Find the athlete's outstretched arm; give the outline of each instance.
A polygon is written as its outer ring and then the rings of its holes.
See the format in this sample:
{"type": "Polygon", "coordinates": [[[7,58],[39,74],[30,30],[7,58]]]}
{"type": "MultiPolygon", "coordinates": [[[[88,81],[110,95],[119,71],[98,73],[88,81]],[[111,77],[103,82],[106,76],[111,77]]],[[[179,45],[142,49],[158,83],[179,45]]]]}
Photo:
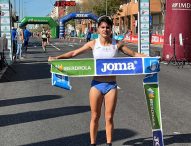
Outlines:
{"type": "Polygon", "coordinates": [[[133,57],[149,57],[145,54],[142,54],[134,51],[130,49],[126,46],[126,44],[119,42],[118,41],[118,46],[119,50],[123,52],[123,53],[133,57]]]}
{"type": "Polygon", "coordinates": [[[93,41],[91,41],[85,44],[85,45],[78,49],[71,51],[68,52],[60,55],[56,56],[53,57],[49,56],[48,61],[51,61],[57,59],[66,59],[74,57],[88,50],[92,49],[93,41]]]}

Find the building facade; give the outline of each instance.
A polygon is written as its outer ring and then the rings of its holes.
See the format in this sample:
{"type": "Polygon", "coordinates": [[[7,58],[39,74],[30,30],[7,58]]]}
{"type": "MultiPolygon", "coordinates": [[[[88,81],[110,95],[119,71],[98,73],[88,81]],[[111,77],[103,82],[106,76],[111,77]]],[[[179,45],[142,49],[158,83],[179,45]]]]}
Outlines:
{"type": "MultiPolygon", "coordinates": [[[[50,14],[48,15],[51,17],[55,20],[57,20],[61,18],[65,15],[66,7],[65,6],[61,7],[59,7],[54,4],[54,6],[50,14]]],[[[62,0],[58,0],[60,1],[62,0]]],[[[56,2],[55,1],[55,3],[56,3],[56,2]]]]}
{"type": "MultiPolygon", "coordinates": [[[[127,0],[127,2],[120,6],[119,11],[113,16],[114,26],[114,30],[118,33],[124,33],[131,29],[133,35],[138,33],[138,0],[127,0]]],[[[150,27],[153,34],[163,34],[164,32],[164,20],[163,18],[161,1],[159,0],[150,0],[150,15],[151,27],[150,27]]]]}

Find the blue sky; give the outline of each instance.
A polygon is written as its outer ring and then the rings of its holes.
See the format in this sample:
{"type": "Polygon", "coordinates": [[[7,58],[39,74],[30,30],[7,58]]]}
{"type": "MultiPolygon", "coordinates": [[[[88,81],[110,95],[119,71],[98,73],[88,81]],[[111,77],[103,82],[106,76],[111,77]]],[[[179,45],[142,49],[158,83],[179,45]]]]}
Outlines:
{"type": "Polygon", "coordinates": [[[19,12],[19,1],[20,3],[20,12],[21,18],[25,16],[37,16],[37,17],[41,16],[45,16],[50,13],[53,8],[53,6],[56,0],[11,0],[11,1],[13,5],[14,8],[16,5],[16,11],[18,16],[19,12]]]}

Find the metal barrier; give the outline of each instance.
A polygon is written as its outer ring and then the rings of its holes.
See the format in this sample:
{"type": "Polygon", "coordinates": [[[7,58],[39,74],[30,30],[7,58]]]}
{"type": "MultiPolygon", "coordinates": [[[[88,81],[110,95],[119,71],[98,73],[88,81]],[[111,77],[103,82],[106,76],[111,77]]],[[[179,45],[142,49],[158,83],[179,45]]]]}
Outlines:
{"type": "Polygon", "coordinates": [[[0,70],[1,70],[6,66],[5,63],[5,59],[6,59],[4,55],[4,50],[8,49],[7,48],[7,44],[8,40],[6,38],[2,37],[0,37],[0,70]]]}
{"type": "MultiPolygon", "coordinates": [[[[7,62],[6,57],[4,51],[7,50],[8,50],[8,39],[5,38],[7,37],[0,37],[0,71],[1,71],[6,67],[10,68],[15,74],[16,72],[7,62]]],[[[4,76],[6,79],[6,80],[10,81],[6,75],[4,76]]]]}

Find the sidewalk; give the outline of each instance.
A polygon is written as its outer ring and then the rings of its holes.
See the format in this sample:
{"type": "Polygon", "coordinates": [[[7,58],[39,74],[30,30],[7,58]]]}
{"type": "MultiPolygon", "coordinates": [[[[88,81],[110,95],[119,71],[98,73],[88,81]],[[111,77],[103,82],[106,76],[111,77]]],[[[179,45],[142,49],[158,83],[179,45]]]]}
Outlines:
{"type": "Polygon", "coordinates": [[[6,70],[7,72],[7,67],[5,67],[1,70],[0,71],[0,83],[7,79],[7,77],[5,75],[6,70]]]}
{"type": "Polygon", "coordinates": [[[10,78],[13,74],[14,73],[15,75],[16,72],[14,68],[14,64],[18,63],[18,61],[14,60],[10,63],[12,64],[8,64],[6,61],[3,65],[3,67],[0,71],[0,83],[5,82],[9,82],[10,81],[9,76],[10,78]]]}
{"type": "Polygon", "coordinates": [[[5,82],[9,82],[10,81],[9,77],[10,77],[17,72],[15,70],[12,66],[14,63],[13,63],[10,65],[5,66],[1,71],[0,69],[0,83],[5,82]]]}
{"type": "MultiPolygon", "coordinates": [[[[150,46],[155,47],[163,48],[163,45],[161,44],[150,44],[150,46]]],[[[124,43],[133,45],[138,46],[138,45],[139,44],[135,43],[124,42],[124,43]]]]}

